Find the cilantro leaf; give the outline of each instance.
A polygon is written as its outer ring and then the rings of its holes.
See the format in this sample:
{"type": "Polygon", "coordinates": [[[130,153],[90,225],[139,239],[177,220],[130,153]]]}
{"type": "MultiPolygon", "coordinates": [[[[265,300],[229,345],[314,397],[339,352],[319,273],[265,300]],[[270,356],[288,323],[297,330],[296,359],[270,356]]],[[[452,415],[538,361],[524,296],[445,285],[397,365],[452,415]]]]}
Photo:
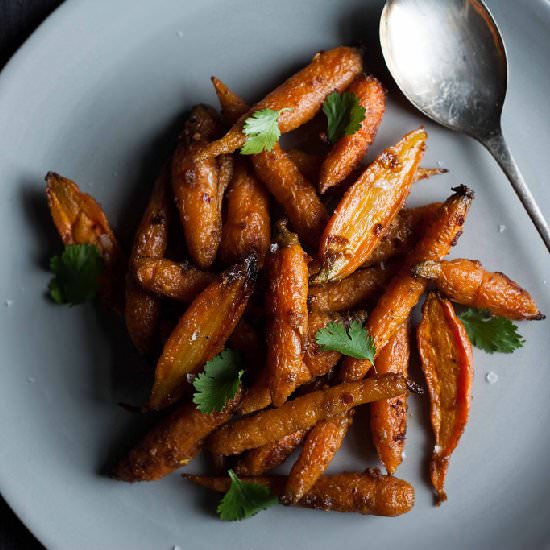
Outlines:
{"type": "Polygon", "coordinates": [[[375,347],[373,339],[359,321],[353,321],[347,330],[343,323],[339,322],[331,322],[317,332],[316,337],[317,344],[326,350],[333,350],[358,359],[367,359],[373,362],[375,354],[375,347]]]}
{"type": "Polygon", "coordinates": [[[335,90],[326,99],[323,105],[323,111],[327,117],[328,125],[327,135],[330,143],[334,143],[345,135],[352,135],[360,129],[361,124],[365,117],[366,109],[360,105],[356,95],[349,92],[339,93],[335,90]]]}
{"type": "Polygon", "coordinates": [[[516,324],[505,318],[492,316],[487,310],[470,308],[459,315],[460,318],[465,328],[472,345],[491,354],[495,352],[506,353],[511,353],[515,350],[522,347],[525,341],[519,333],[516,324]]]}
{"type": "Polygon", "coordinates": [[[53,256],[50,261],[50,269],[54,275],[49,284],[50,297],[58,304],[67,304],[74,305],[95,299],[99,286],[99,279],[103,265],[102,259],[95,245],[87,244],[67,245],[61,256],[53,256]]]}
{"type": "Polygon", "coordinates": [[[272,110],[267,108],[255,112],[245,120],[243,128],[243,133],[248,136],[244,145],[241,149],[241,154],[247,155],[260,153],[264,151],[271,151],[279,139],[281,134],[278,123],[279,116],[284,111],[290,111],[290,108],[284,108],[280,110],[272,110]]]}
{"type": "Polygon", "coordinates": [[[193,395],[193,402],[197,405],[197,409],[204,413],[220,412],[225,406],[228,401],[234,397],[239,387],[244,370],[241,369],[242,364],[240,356],[236,351],[228,349],[223,351],[205,364],[204,371],[194,379],[193,384],[196,391],[193,395]]]}
{"type": "Polygon", "coordinates": [[[239,521],[255,515],[260,511],[264,510],[277,503],[278,499],[271,494],[269,487],[258,483],[244,482],[238,479],[238,478],[231,468],[227,473],[231,479],[231,484],[229,489],[224,496],[217,507],[217,511],[221,519],[225,521],[239,521]]]}

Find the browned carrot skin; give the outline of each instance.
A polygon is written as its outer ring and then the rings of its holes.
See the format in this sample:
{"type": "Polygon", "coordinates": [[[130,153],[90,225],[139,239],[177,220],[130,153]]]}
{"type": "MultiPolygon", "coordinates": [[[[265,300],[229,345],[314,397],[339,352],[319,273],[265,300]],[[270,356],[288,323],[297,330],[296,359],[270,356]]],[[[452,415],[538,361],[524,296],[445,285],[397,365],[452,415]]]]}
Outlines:
{"type": "Polygon", "coordinates": [[[422,180],[430,178],[433,176],[440,175],[448,173],[448,169],[442,168],[430,168],[418,167],[416,172],[413,178],[413,183],[416,183],[422,180]]]}
{"type": "Polygon", "coordinates": [[[184,302],[190,302],[215,279],[215,274],[208,272],[200,271],[189,263],[177,263],[167,259],[139,258],[134,261],[135,278],[143,289],[160,297],[165,297],[184,302]]]}
{"type": "MultiPolygon", "coordinates": [[[[322,476],[304,497],[298,502],[297,506],[327,511],[352,512],[366,515],[389,516],[398,516],[410,511],[414,505],[415,497],[414,488],[407,482],[391,476],[384,476],[374,473],[360,473],[346,472],[340,474],[322,476]]],[[[183,475],[184,478],[209,489],[220,492],[225,492],[229,489],[230,481],[227,477],[219,477],[183,475]]],[[[286,476],[245,477],[242,481],[260,483],[269,487],[274,495],[280,496],[284,490],[286,482],[286,476]]]]}
{"type": "Polygon", "coordinates": [[[144,354],[150,354],[154,349],[161,309],[161,303],[158,297],[143,290],[134,278],[133,270],[137,259],[141,257],[160,258],[164,256],[168,242],[168,223],[169,201],[168,195],[169,177],[168,168],[164,167],[156,182],[149,202],[135,235],[130,261],[130,270],[126,279],[125,321],[131,340],[140,352],[144,354]]]}
{"type": "Polygon", "coordinates": [[[246,452],[239,460],[234,469],[239,476],[252,476],[261,475],[285,462],[286,460],[300,444],[306,435],[307,430],[299,430],[284,437],[279,440],[246,452]]]}
{"type": "Polygon", "coordinates": [[[306,152],[296,148],[292,148],[285,151],[287,154],[307,180],[311,182],[317,182],[319,179],[320,170],[322,162],[322,158],[320,156],[306,152]]]}
{"type": "Polygon", "coordinates": [[[232,124],[236,123],[241,116],[248,111],[249,107],[246,102],[231,90],[228,86],[215,76],[211,76],[211,80],[220,104],[223,117],[228,122],[232,124]]]}
{"type": "Polygon", "coordinates": [[[269,374],[269,385],[272,401],[275,406],[281,406],[296,387],[299,378],[304,378],[303,371],[307,371],[303,361],[307,341],[308,313],[307,307],[308,273],[306,258],[298,239],[297,235],[288,231],[285,223],[279,223],[277,229],[277,249],[269,255],[270,282],[266,300],[267,330],[267,370],[269,374]]]}
{"type": "Polygon", "coordinates": [[[394,266],[376,267],[359,269],[349,276],[342,280],[321,285],[310,286],[308,301],[311,311],[343,311],[350,310],[362,305],[381,291],[395,270],[394,266]]]}
{"type": "Polygon", "coordinates": [[[339,47],[334,49],[317,53],[311,63],[285,81],[263,99],[242,115],[225,136],[211,144],[200,156],[204,157],[233,152],[245,143],[246,137],[242,131],[244,120],[255,112],[266,108],[279,111],[285,108],[290,110],[281,112],[278,121],[280,130],[283,134],[295,129],[312,119],[319,110],[327,95],[336,89],[340,91],[346,88],[354,78],[362,69],[362,62],[360,53],[356,49],[347,47],[339,47]]]}
{"type": "Polygon", "coordinates": [[[341,446],[352,421],[353,411],[338,418],[323,420],[314,427],[305,439],[303,448],[300,455],[294,464],[288,476],[284,494],[280,499],[286,504],[296,504],[309,492],[326,469],[341,446]]]}
{"type": "Polygon", "coordinates": [[[423,307],[423,316],[417,334],[420,357],[430,396],[431,420],[435,438],[435,445],[430,467],[432,484],[436,492],[438,505],[448,498],[443,488],[451,454],[456,447],[466,425],[470,410],[473,376],[473,367],[472,348],[463,325],[457,316],[450,301],[439,297],[436,293],[430,293],[423,307]]]}
{"type": "MultiPolygon", "coordinates": [[[[303,362],[307,368],[298,379],[296,385],[302,385],[312,381],[316,377],[324,376],[334,368],[341,356],[338,352],[321,349],[316,342],[316,332],[331,322],[342,320],[338,314],[329,312],[311,312],[308,317],[308,340],[303,362]]],[[[239,406],[238,414],[249,414],[268,407],[272,402],[268,382],[268,372],[264,370],[257,381],[245,394],[239,406]]]]}
{"type": "MultiPolygon", "coordinates": [[[[370,426],[372,439],[380,459],[386,468],[388,474],[393,475],[402,461],[404,447],[407,428],[407,392],[400,396],[387,400],[370,403],[370,426]]],[[[377,373],[382,374],[392,372],[401,374],[407,378],[410,351],[408,329],[407,323],[403,323],[394,336],[378,355],[375,362],[375,369],[377,373]]]]}
{"type": "Polygon", "coordinates": [[[442,203],[437,202],[413,208],[408,208],[402,209],[393,221],[384,235],[363,266],[367,266],[387,261],[395,256],[403,255],[411,250],[422,235],[439,209],[442,203]]]}
{"type": "Polygon", "coordinates": [[[216,112],[208,106],[198,104],[192,111],[175,152],[172,164],[172,185],[186,240],[189,254],[196,265],[202,269],[208,269],[214,262],[221,237],[221,214],[219,182],[219,162],[213,158],[198,159],[198,154],[219,131],[219,122],[216,112]]]}
{"type": "Polygon", "coordinates": [[[206,362],[222,351],[225,343],[241,317],[252,292],[257,272],[256,256],[252,255],[243,262],[224,272],[191,303],[168,339],[156,367],[154,384],[149,402],[148,408],[155,410],[163,408],[175,402],[181,395],[187,384],[187,374],[197,373],[206,362]]]}
{"type": "Polygon", "coordinates": [[[452,300],[462,305],[489,310],[493,315],[516,320],[539,320],[545,318],[528,292],[504,274],[499,272],[487,272],[478,260],[456,259],[449,261],[427,261],[417,265],[413,269],[413,275],[433,280],[440,291],[452,300]]]}
{"type": "Polygon", "coordinates": [[[263,365],[265,354],[265,343],[263,338],[253,325],[243,318],[241,318],[235,327],[228,340],[228,347],[242,353],[245,357],[247,365],[247,374],[258,369],[259,364],[263,365]]]}
{"type": "Polygon", "coordinates": [[[324,230],[319,247],[319,259],[321,263],[321,271],[311,280],[315,285],[342,279],[352,273],[366,261],[395,217],[401,209],[408,195],[413,177],[423,155],[427,134],[420,128],[407,134],[396,145],[385,150],[372,164],[368,166],[354,184],[347,190],[324,230]]]}
{"type": "MultiPolygon", "coordinates": [[[[413,277],[410,271],[413,266],[425,260],[442,260],[460,236],[474,193],[464,185],[454,189],[455,193],[445,201],[420,240],[405,259],[400,270],[392,279],[367,319],[366,328],[374,340],[376,351],[381,351],[409,316],[412,309],[418,302],[426,287],[428,281],[413,277]]],[[[361,379],[373,365],[367,360],[354,359],[350,357],[343,362],[342,378],[346,381],[361,379]]]]}
{"type": "Polygon", "coordinates": [[[184,403],[155,425],[119,463],[113,473],[113,477],[122,481],[130,482],[158,480],[190,462],[200,451],[204,439],[216,428],[229,420],[240,395],[239,393],[225,408],[222,412],[216,412],[208,414],[201,413],[193,403],[184,403]]]}
{"type": "Polygon", "coordinates": [[[233,179],[227,194],[227,207],[226,220],[223,225],[221,242],[218,254],[220,261],[225,267],[241,260],[255,250],[261,267],[270,244],[270,229],[269,198],[263,186],[250,171],[243,159],[238,159],[233,179]]]}
{"type": "Polygon", "coordinates": [[[366,109],[364,118],[358,131],[351,135],[342,136],[334,145],[321,166],[320,177],[320,192],[324,193],[328,189],[343,182],[354,170],[358,168],[368,149],[374,140],[385,109],[385,90],[379,81],[373,77],[362,74],[355,78],[346,91],[356,96],[359,104],[366,109]]]}
{"type": "Polygon", "coordinates": [[[406,391],[406,380],[400,375],[388,374],[358,382],[339,385],[331,388],[310,393],[287,402],[280,407],[266,410],[249,417],[238,420],[232,424],[221,428],[210,437],[207,444],[209,450],[223,455],[235,454],[270,443],[298,430],[310,428],[325,418],[343,415],[356,406],[365,403],[400,395],[406,391]]]}
{"type": "MultiPolygon", "coordinates": [[[[254,155],[251,159],[257,176],[265,185],[267,189],[284,208],[292,227],[298,234],[302,242],[312,248],[316,248],[325,224],[328,218],[328,214],[316,192],[314,187],[304,176],[289,154],[276,144],[272,151],[254,155]]],[[[235,113],[246,104],[224,84],[218,80],[214,83],[223,112],[235,113]]]]}
{"type": "Polygon", "coordinates": [[[95,245],[104,262],[104,268],[100,283],[100,295],[104,303],[118,313],[122,313],[124,300],[124,282],[125,260],[116,238],[101,206],[93,197],[81,191],[75,182],[54,172],[49,172],[46,176],[46,194],[51,215],[57,230],[62,240],[65,245],[78,244],[90,244],[95,245]]]}

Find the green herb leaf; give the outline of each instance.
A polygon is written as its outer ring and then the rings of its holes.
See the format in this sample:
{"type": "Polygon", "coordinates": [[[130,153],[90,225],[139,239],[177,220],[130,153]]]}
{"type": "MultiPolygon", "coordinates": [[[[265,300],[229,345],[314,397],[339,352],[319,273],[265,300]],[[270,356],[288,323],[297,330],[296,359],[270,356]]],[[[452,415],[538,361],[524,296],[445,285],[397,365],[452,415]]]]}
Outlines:
{"type": "Polygon", "coordinates": [[[334,143],[345,135],[351,135],[359,130],[366,114],[366,109],[360,105],[356,95],[349,92],[339,93],[335,90],[326,99],[323,105],[323,111],[327,117],[328,125],[327,136],[330,143],[334,143]]]}
{"type": "Polygon", "coordinates": [[[290,108],[284,108],[280,110],[263,109],[255,112],[245,120],[243,128],[244,134],[248,136],[245,144],[241,149],[241,154],[247,155],[260,153],[264,151],[271,151],[279,139],[281,134],[278,123],[279,116],[284,111],[290,111],[290,108]]]}
{"type": "Polygon", "coordinates": [[[512,322],[505,318],[492,316],[487,310],[470,308],[459,315],[460,318],[465,328],[472,345],[489,353],[499,352],[502,353],[510,353],[523,346],[525,340],[518,332],[517,326],[512,322]]]}
{"type": "Polygon", "coordinates": [[[197,409],[204,413],[221,412],[228,401],[234,397],[238,390],[244,370],[242,370],[242,362],[239,353],[228,348],[206,363],[204,371],[195,378],[193,385],[196,391],[193,395],[193,402],[197,405],[197,409]]]}
{"type": "Polygon", "coordinates": [[[339,322],[331,322],[317,332],[316,337],[317,344],[323,349],[337,351],[345,355],[360,359],[367,359],[373,362],[375,354],[375,347],[373,339],[365,328],[357,321],[353,321],[347,330],[343,323],[339,322]]]}
{"type": "Polygon", "coordinates": [[[239,521],[255,515],[260,511],[267,509],[279,501],[272,495],[270,489],[266,486],[258,483],[244,482],[239,479],[231,469],[227,472],[231,480],[231,484],[229,489],[224,496],[217,507],[217,511],[221,519],[225,521],[239,521]]]}
{"type": "Polygon", "coordinates": [[[49,285],[50,296],[58,304],[66,304],[75,305],[92,300],[96,297],[99,286],[99,278],[103,265],[102,259],[96,247],[88,244],[80,245],[67,245],[62,255],[52,257],[50,261],[50,269],[54,275],[49,285]]]}

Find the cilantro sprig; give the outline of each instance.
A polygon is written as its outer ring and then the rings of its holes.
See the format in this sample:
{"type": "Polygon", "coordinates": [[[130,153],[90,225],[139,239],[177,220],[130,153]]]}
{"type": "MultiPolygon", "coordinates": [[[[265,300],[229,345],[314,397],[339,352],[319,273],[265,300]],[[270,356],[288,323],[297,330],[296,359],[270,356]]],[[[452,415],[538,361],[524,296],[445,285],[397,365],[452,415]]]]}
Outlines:
{"type": "Polygon", "coordinates": [[[326,99],[323,105],[323,111],[327,118],[328,124],[327,136],[330,143],[334,143],[345,135],[351,135],[359,130],[366,114],[366,109],[360,105],[357,97],[354,93],[346,92],[340,93],[334,90],[326,99]]]}
{"type": "Polygon", "coordinates": [[[99,278],[104,264],[96,246],[89,244],[66,245],[64,252],[59,256],[55,256],[50,259],[50,269],[54,275],[49,284],[49,292],[52,299],[58,304],[76,305],[95,299],[99,286],[99,278]]]}
{"type": "Polygon", "coordinates": [[[228,401],[232,399],[237,393],[244,372],[241,359],[240,354],[234,350],[226,349],[205,364],[204,371],[194,379],[193,384],[196,391],[193,395],[193,402],[197,405],[197,409],[203,413],[221,412],[228,401]]]}
{"type": "Polygon", "coordinates": [[[217,509],[220,519],[227,521],[239,521],[252,516],[272,506],[278,502],[277,498],[272,495],[269,487],[258,483],[246,482],[239,480],[235,473],[231,469],[227,472],[231,480],[231,484],[229,489],[220,502],[217,509]]]}
{"type": "Polygon", "coordinates": [[[243,133],[247,136],[247,140],[241,150],[241,154],[247,155],[260,153],[264,151],[271,151],[279,139],[281,134],[278,122],[279,117],[282,112],[293,110],[289,108],[284,108],[280,110],[274,110],[267,108],[255,112],[245,120],[243,128],[243,133]]]}
{"type": "Polygon", "coordinates": [[[342,322],[330,322],[316,333],[316,342],[322,349],[336,351],[348,356],[358,359],[367,359],[373,362],[376,350],[373,339],[366,329],[357,320],[350,323],[348,330],[342,322]]]}
{"type": "Polygon", "coordinates": [[[525,339],[519,334],[516,324],[505,318],[492,316],[488,310],[470,308],[459,315],[460,318],[465,328],[472,345],[491,354],[496,352],[505,353],[511,353],[520,348],[524,345],[525,339]]]}

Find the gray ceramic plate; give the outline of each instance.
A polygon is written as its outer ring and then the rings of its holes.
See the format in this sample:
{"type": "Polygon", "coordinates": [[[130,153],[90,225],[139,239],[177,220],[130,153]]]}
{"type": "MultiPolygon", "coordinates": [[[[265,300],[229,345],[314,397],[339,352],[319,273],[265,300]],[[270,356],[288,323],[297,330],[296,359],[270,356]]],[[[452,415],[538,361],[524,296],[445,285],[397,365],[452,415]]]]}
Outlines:
{"type": "MultiPolygon", "coordinates": [[[[366,39],[366,67],[383,77],[376,51],[379,2],[360,0],[198,1],[164,0],[156,2],[73,0],[63,5],[22,48],[0,77],[0,254],[0,349],[2,353],[0,387],[0,489],[15,510],[48,548],[187,549],[364,548],[540,548],[550,541],[549,504],[550,342],[548,321],[521,325],[528,344],[513,356],[477,354],[472,418],[453,458],[448,479],[449,502],[436,510],[425,475],[425,460],[430,447],[425,400],[413,399],[406,459],[398,474],[416,485],[416,506],[410,514],[395,519],[333,514],[277,507],[242,523],[222,523],[213,514],[217,498],[187,484],[177,474],[154,484],[126,485],[99,475],[104,465],[134,434],[138,420],[116,406],[139,360],[126,343],[123,327],[88,307],[66,308],[53,306],[44,296],[49,277],[45,267],[48,256],[61,249],[45,210],[43,175],[53,169],[73,178],[102,202],[124,240],[138,217],[152,179],[181,122],[181,116],[194,102],[214,100],[209,75],[219,75],[250,101],[257,98],[322,48],[366,39]],[[491,386],[484,380],[490,370],[498,374],[499,382],[491,386]]],[[[550,314],[550,259],[497,166],[477,144],[426,122],[393,91],[375,149],[379,150],[422,122],[430,133],[426,164],[443,163],[452,173],[414,187],[411,204],[444,198],[452,185],[465,182],[478,194],[465,233],[453,255],[482,259],[488,268],[502,270],[525,285],[550,314]]],[[[488,2],[501,26],[510,56],[510,89],[504,115],[505,133],[546,216],[550,219],[549,153],[550,121],[550,2],[542,0],[488,2]]],[[[333,471],[377,465],[360,420],[347,446],[338,456],[333,471]]],[[[195,472],[201,465],[193,462],[186,470],[195,472]]]]}

